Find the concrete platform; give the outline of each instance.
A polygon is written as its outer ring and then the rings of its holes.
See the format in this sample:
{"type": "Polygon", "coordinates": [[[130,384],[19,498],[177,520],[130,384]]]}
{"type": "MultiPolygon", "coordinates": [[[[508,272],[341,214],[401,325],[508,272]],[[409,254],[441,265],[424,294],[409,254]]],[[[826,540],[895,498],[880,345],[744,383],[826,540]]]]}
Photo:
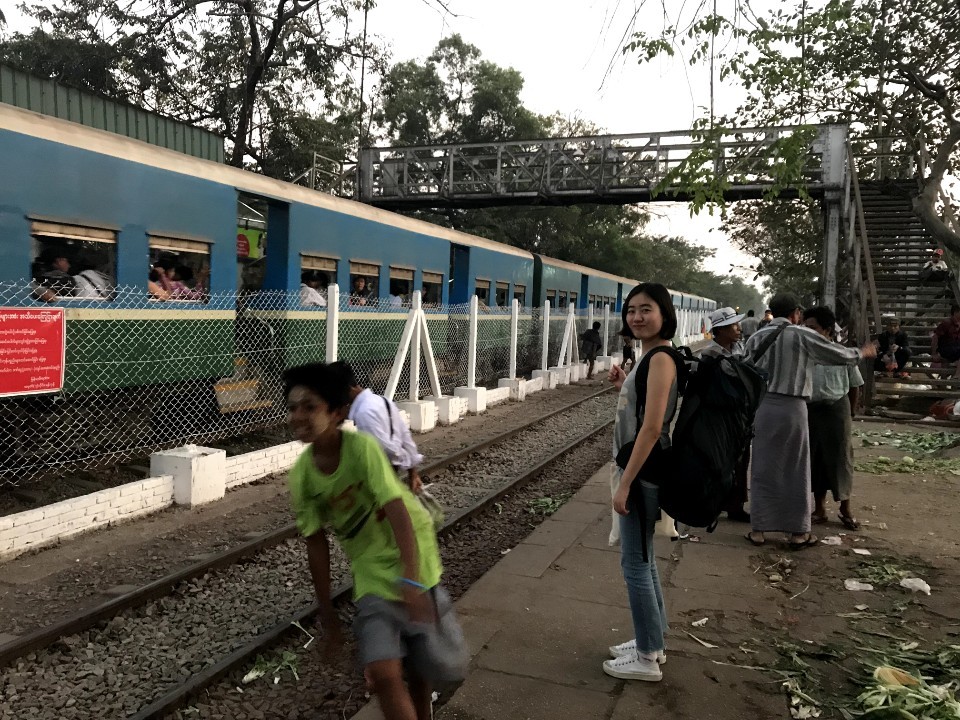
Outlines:
{"type": "MultiPolygon", "coordinates": [[[[738,645],[761,607],[773,615],[782,609],[783,594],[767,585],[764,574],[755,572],[758,554],[742,538],[748,526],[728,522],[696,543],[656,538],[655,547],[670,623],[664,679],[660,683],[626,682],[606,676],[602,670],[608,646],[632,638],[632,625],[619,563],[619,549],[606,545],[610,527],[609,470],[604,467],[572,499],[474,585],[456,604],[472,654],[471,673],[449,702],[436,713],[437,720],[513,720],[573,718],[580,720],[625,720],[644,717],[668,719],[728,720],[790,718],[785,698],[771,675],[735,665],[751,665],[751,657],[738,653],[738,645]],[[717,648],[709,648],[687,635],[688,631],[717,648]],[[705,627],[692,627],[692,621],[708,617],[705,627]]],[[[381,717],[373,703],[354,717],[363,720],[381,717]]]]}

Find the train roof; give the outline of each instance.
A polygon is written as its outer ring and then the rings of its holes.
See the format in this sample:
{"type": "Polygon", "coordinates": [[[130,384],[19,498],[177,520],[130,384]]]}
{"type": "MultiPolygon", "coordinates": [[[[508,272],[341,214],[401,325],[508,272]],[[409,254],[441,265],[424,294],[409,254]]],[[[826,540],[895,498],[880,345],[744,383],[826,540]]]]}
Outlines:
{"type": "Polygon", "coordinates": [[[637,281],[632,279],[614,275],[603,271],[554,258],[538,253],[537,255],[545,262],[554,266],[578,272],[584,272],[593,276],[604,278],[617,282],[621,282],[625,284],[636,285],[637,281]]]}
{"type": "Polygon", "coordinates": [[[350,215],[406,230],[447,240],[454,243],[486,249],[531,260],[532,254],[521,249],[393,213],[354,201],[341,198],[223,164],[190,156],[133,139],[0,103],[0,130],[5,130],[133,162],[167,171],[233,186],[239,190],[287,201],[293,201],[350,215]]]}

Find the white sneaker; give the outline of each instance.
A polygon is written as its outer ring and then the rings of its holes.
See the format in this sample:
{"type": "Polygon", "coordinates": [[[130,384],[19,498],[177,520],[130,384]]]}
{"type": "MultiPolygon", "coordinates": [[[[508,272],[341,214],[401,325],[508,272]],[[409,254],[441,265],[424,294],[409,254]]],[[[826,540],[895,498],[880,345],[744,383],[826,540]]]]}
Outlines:
{"type": "MultiPolygon", "coordinates": [[[[631,641],[608,647],[611,658],[616,659],[628,655],[637,653],[636,642],[634,638],[631,641]]],[[[662,665],[666,663],[666,656],[664,650],[657,651],[657,662],[662,665]]]]}
{"type": "Polygon", "coordinates": [[[635,654],[631,654],[616,659],[608,660],[603,663],[603,671],[613,677],[626,680],[638,680],[652,682],[658,682],[662,680],[662,672],[657,661],[644,659],[635,654]]]}

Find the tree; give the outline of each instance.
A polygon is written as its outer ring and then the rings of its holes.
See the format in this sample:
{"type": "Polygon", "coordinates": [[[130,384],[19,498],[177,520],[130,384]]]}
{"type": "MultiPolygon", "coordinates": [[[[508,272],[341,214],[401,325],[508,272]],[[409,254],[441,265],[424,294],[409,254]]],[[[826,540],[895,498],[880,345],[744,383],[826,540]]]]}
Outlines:
{"type": "Polygon", "coordinates": [[[725,218],[722,228],[740,250],[758,259],[756,273],[764,278],[764,288],[770,294],[781,292],[792,292],[808,300],[816,295],[818,278],[811,274],[811,267],[816,269],[823,235],[822,218],[816,203],[810,200],[781,201],[744,201],[733,204],[725,218]]]}
{"type": "MultiPolygon", "coordinates": [[[[807,0],[790,0],[758,15],[748,0],[735,0],[731,14],[714,13],[703,3],[686,30],[671,22],[658,37],[636,32],[626,51],[637,53],[642,63],[660,55],[689,50],[690,63],[717,63],[721,82],[739,81],[750,97],[732,117],[711,118],[703,124],[708,130],[739,125],[761,126],[813,122],[850,122],[857,146],[889,156],[912,154],[921,167],[913,209],[930,232],[950,248],[960,251],[960,237],[943,223],[936,210],[945,173],[957,171],[960,143],[960,6],[953,0],[830,0],[810,9],[807,0]],[[717,37],[725,40],[717,51],[717,37]]],[[[781,164],[773,168],[790,182],[797,180],[796,168],[805,149],[801,143],[774,148],[781,164]]],[[[890,168],[889,161],[880,161],[865,172],[881,178],[890,168]]],[[[678,182],[698,180],[679,171],[678,182]]],[[[707,192],[705,202],[716,200],[716,192],[707,192]]]]}
{"type": "Polygon", "coordinates": [[[64,0],[63,4],[29,6],[24,9],[41,26],[29,34],[15,34],[0,44],[0,55],[27,70],[117,97],[223,134],[230,142],[229,163],[262,165],[270,135],[293,116],[313,117],[317,110],[333,116],[331,132],[325,139],[331,144],[343,140],[343,126],[357,126],[359,100],[351,73],[365,55],[379,63],[380,50],[364,42],[361,35],[352,32],[351,16],[365,9],[370,0],[171,0],[162,4],[137,0],[121,6],[109,0],[64,0]]]}

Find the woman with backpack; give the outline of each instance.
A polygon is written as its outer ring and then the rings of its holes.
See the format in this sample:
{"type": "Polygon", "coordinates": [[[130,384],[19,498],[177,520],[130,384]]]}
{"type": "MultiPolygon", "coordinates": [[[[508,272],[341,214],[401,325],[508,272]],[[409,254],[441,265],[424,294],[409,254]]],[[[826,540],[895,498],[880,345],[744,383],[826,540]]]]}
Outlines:
{"type": "Polygon", "coordinates": [[[623,304],[624,333],[640,340],[642,356],[629,376],[617,365],[611,369],[609,378],[620,390],[614,434],[614,451],[621,474],[613,502],[614,510],[620,515],[621,561],[635,632],[633,640],[609,648],[613,660],[604,661],[603,671],[612,677],[655,682],[663,679],[659,665],[665,662],[664,641],[667,619],[652,545],[655,525],[659,515],[658,488],[654,481],[659,477],[657,461],[670,443],[670,423],[678,404],[677,369],[671,342],[677,328],[677,320],[669,292],[662,284],[644,283],[631,290],[623,304]]]}

